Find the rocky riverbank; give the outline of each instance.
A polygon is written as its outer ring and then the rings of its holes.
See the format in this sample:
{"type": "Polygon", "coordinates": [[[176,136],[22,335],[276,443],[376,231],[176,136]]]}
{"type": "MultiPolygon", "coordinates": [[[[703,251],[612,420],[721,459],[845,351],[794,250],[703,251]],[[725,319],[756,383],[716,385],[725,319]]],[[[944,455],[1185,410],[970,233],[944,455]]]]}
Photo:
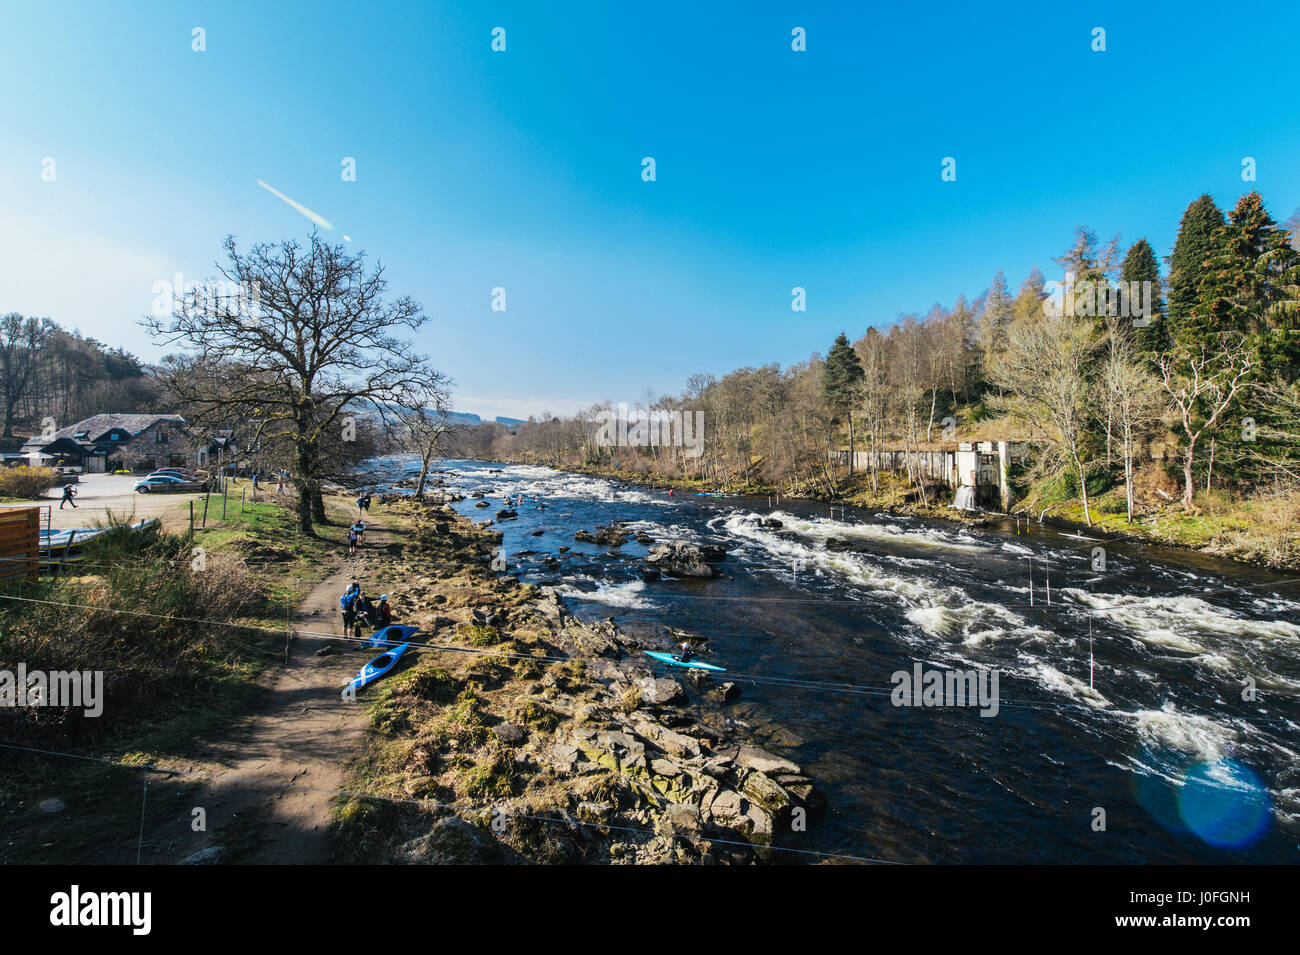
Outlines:
{"type": "Polygon", "coordinates": [[[334,830],[340,853],[369,861],[444,862],[749,862],[782,858],[779,847],[794,847],[826,806],[814,783],[795,763],[753,745],[743,722],[728,718],[727,707],[741,689],[695,671],[665,672],[641,651],[667,648],[688,634],[653,638],[624,633],[611,623],[589,624],[576,619],[558,596],[498,575],[489,566],[501,536],[454,514],[447,506],[419,504],[393,495],[379,505],[409,528],[404,545],[370,556],[365,579],[378,578],[395,603],[396,621],[421,625],[417,641],[437,647],[421,650],[416,662],[367,691],[374,734],[345,788],[388,799],[346,799],[337,808],[334,830]]]}

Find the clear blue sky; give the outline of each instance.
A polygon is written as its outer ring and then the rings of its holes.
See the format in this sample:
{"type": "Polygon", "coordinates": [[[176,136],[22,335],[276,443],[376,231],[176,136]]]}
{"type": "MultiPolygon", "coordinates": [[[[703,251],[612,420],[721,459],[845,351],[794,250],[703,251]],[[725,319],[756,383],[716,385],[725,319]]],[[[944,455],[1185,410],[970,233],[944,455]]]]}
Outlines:
{"type": "Polygon", "coordinates": [[[417,345],[458,381],[458,410],[522,416],[678,390],[689,373],[804,359],[844,330],[855,336],[902,313],[979,294],[1002,267],[1014,289],[1033,265],[1048,271],[1079,223],[1130,242],[1145,235],[1166,256],[1183,208],[1205,190],[1225,206],[1251,186],[1241,180],[1242,157],[1256,158],[1259,188],[1279,221],[1300,206],[1300,129],[1295,102],[1300,3],[931,3],[919,4],[462,2],[456,3],[22,3],[0,10],[0,309],[42,315],[153,359],[160,354],[134,322],[149,310],[157,280],[208,277],[227,232],[243,243],[307,236],[311,222],[255,184],[260,178],[332,222],[326,235],[383,260],[394,290],[420,300],[432,320],[417,345]],[[808,311],[791,312],[790,289],[807,288],[808,311]],[[806,28],[808,52],[791,52],[791,28],[806,28]],[[490,311],[492,287],[506,288],[508,312],[490,311]],[[657,159],[657,182],[641,181],[641,157],[657,159]],[[506,28],[507,52],[491,52],[491,29],[506,28]],[[944,156],[957,159],[957,182],[940,181],[944,156]],[[205,28],[207,52],[191,51],[191,28],[205,28]],[[1107,52],[1090,50],[1094,26],[1106,28],[1107,52]],[[340,161],[355,156],[358,180],[343,182],[340,161]],[[55,159],[56,181],[41,181],[42,158],[55,159]]]}

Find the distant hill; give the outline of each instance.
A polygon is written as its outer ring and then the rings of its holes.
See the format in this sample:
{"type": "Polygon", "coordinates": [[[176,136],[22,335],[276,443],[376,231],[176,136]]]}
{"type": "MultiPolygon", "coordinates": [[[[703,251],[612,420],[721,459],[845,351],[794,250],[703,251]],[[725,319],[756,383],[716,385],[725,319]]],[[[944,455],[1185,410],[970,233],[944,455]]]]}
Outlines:
{"type": "Polygon", "coordinates": [[[481,417],[471,413],[447,412],[446,417],[451,421],[457,424],[470,425],[478,425],[482,423],[481,417]]]}
{"type": "Polygon", "coordinates": [[[498,415],[494,420],[505,427],[512,432],[516,432],[521,425],[526,422],[521,419],[507,418],[498,415]]]}

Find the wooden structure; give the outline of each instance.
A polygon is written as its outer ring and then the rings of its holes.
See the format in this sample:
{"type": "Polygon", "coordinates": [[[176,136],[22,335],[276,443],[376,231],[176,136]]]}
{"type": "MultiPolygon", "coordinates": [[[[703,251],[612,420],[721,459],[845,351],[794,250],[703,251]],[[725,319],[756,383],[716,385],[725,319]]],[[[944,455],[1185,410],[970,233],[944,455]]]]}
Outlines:
{"type": "Polygon", "coordinates": [[[0,509],[0,585],[23,581],[36,581],[38,577],[40,550],[40,506],[0,509]]]}

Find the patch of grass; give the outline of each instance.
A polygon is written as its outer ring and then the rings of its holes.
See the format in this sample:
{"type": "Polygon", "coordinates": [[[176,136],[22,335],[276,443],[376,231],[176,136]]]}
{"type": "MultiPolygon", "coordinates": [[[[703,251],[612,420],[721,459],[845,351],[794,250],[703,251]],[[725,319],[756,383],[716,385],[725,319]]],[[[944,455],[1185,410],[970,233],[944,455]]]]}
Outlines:
{"type": "Polygon", "coordinates": [[[499,629],[493,626],[477,625],[466,625],[461,628],[462,634],[470,645],[478,647],[494,646],[502,641],[502,635],[499,629]]]}
{"type": "Polygon", "coordinates": [[[466,795],[472,798],[507,798],[517,794],[522,785],[522,776],[512,751],[503,747],[494,747],[486,756],[471,767],[461,771],[458,778],[466,795]]]}

